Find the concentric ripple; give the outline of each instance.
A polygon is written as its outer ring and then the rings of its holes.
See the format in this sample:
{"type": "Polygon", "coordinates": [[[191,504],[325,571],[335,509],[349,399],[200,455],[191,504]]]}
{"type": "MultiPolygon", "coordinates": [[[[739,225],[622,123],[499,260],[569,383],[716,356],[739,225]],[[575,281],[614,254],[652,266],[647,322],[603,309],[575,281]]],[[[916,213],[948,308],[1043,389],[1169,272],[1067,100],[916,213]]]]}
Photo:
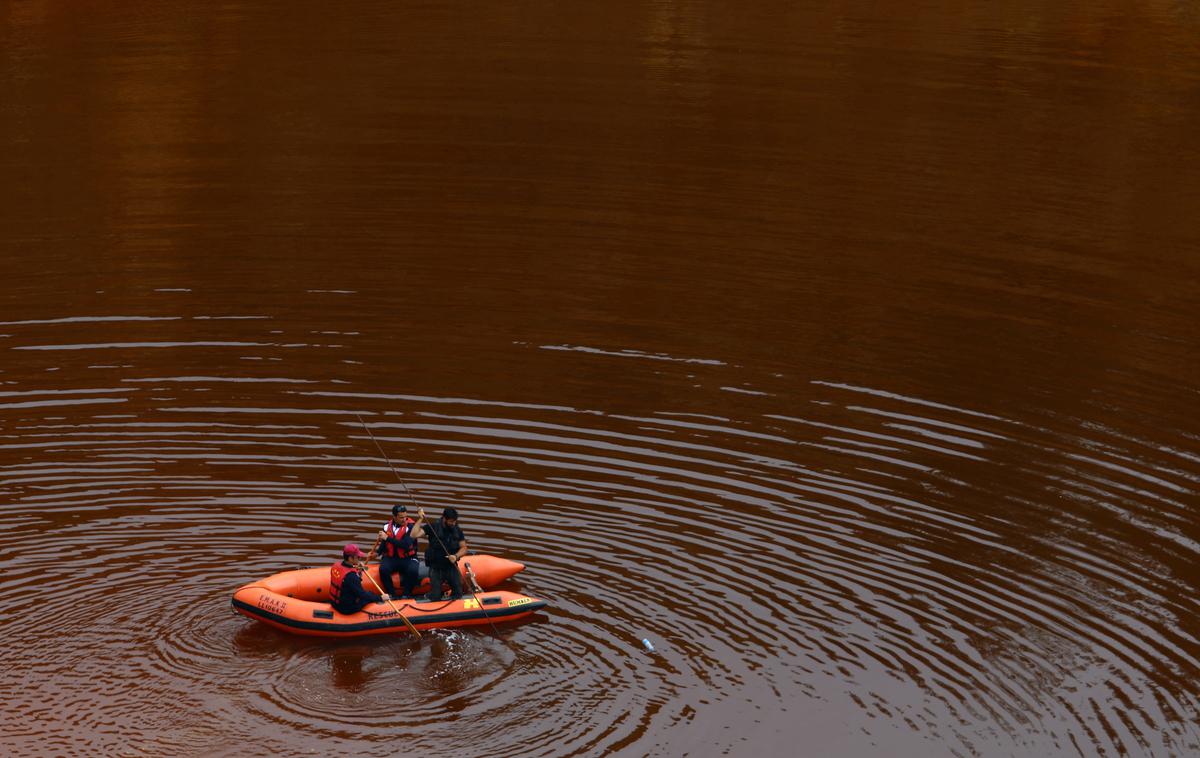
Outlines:
{"type": "Polygon", "coordinates": [[[893,3],[382,3],[286,8],[268,2],[64,3],[23,0],[0,5],[0,756],[338,755],[968,757],[1200,755],[1200,423],[1200,213],[1200,14],[1187,2],[893,3]],[[522,623],[372,640],[322,641],[282,634],[231,612],[234,588],[285,569],[329,565],[348,541],[370,544],[394,504],[414,499],[432,515],[455,505],[472,549],[524,562],[511,586],[549,603],[522,623]]]}
{"type": "Polygon", "coordinates": [[[1093,422],[1049,416],[1034,424],[852,384],[814,380],[806,413],[773,413],[777,395],[764,395],[758,416],[637,415],[532,403],[294,387],[286,378],[271,387],[277,406],[239,405],[209,377],[172,377],[178,392],[206,389],[211,404],[182,406],[113,388],[76,389],[65,396],[129,399],[132,413],[108,416],[76,405],[25,405],[3,428],[5,633],[32,662],[29,675],[54,676],[72,696],[31,705],[33,719],[51,719],[65,704],[97,726],[85,736],[90,750],[234,750],[232,735],[254,735],[262,751],[302,752],[316,742],[388,741],[405,724],[407,744],[434,750],[437,728],[451,713],[456,734],[485,753],[541,755],[674,752],[685,744],[739,749],[738,724],[748,704],[761,728],[783,730],[789,720],[852,707],[879,727],[867,735],[916,750],[930,739],[964,756],[1001,744],[1022,753],[1190,751],[1197,746],[1195,676],[1200,660],[1189,625],[1198,608],[1178,570],[1196,558],[1186,499],[1197,481],[1197,461],[1180,448],[1147,459],[1151,443],[1093,422]],[[403,638],[347,642],[295,639],[230,615],[227,595],[236,584],[286,568],[323,563],[347,538],[366,542],[391,503],[406,497],[388,462],[426,510],[459,507],[472,548],[525,561],[521,588],[550,602],[550,610],[519,626],[433,634],[420,646],[403,638]],[[182,715],[136,720],[138,691],[173,701],[182,715]],[[48,546],[57,552],[54,587],[24,556],[48,546]],[[1130,530],[1155,543],[1154,553],[1131,549],[1130,530]],[[390,455],[380,460],[357,414],[390,455]],[[527,724],[515,748],[507,724],[527,724]],[[46,599],[68,593],[48,615],[46,599]]]}

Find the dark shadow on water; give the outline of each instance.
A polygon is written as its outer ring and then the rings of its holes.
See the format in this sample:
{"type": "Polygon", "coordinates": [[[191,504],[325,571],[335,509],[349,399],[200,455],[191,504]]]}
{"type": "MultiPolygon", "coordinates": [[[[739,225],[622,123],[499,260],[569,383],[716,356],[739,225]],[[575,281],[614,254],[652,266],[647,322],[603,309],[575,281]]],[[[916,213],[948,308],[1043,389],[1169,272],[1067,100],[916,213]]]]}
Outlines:
{"type": "Polygon", "coordinates": [[[307,637],[290,634],[261,623],[249,621],[233,635],[234,651],[240,658],[260,660],[302,658],[327,662],[333,687],[350,692],[358,692],[366,688],[377,675],[366,663],[376,656],[405,657],[425,651],[418,678],[435,683],[438,690],[449,694],[470,686],[471,680],[479,674],[478,666],[470,662],[478,654],[499,655],[507,660],[509,654],[528,657],[530,651],[521,649],[512,641],[513,633],[527,624],[544,622],[549,618],[539,613],[520,620],[498,624],[495,632],[487,625],[453,630],[425,630],[419,643],[406,635],[393,635],[346,639],[307,637]],[[489,654],[480,652],[492,646],[503,646],[504,652],[498,649],[489,654]]]}
{"type": "Polygon", "coordinates": [[[250,622],[236,632],[233,639],[235,651],[239,656],[249,659],[286,659],[298,657],[326,661],[332,676],[332,684],[339,689],[351,692],[362,691],[376,675],[363,664],[377,655],[397,656],[399,645],[409,646],[420,645],[409,638],[393,636],[344,639],[307,637],[289,634],[260,623],[250,622]]]}

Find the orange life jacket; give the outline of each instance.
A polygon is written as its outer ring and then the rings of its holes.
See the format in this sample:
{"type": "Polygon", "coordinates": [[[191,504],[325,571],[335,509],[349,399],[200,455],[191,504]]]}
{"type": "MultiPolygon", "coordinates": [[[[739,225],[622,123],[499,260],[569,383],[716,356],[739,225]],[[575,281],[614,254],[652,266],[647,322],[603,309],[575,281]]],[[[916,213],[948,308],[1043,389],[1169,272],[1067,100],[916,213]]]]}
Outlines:
{"type": "MultiPolygon", "coordinates": [[[[410,535],[415,522],[411,519],[406,518],[403,527],[397,527],[391,519],[385,524],[384,529],[389,539],[401,539],[410,535]]],[[[406,558],[415,557],[417,553],[416,539],[412,539],[407,548],[399,549],[391,542],[385,542],[385,556],[390,557],[397,557],[406,558]]]]}
{"type": "Polygon", "coordinates": [[[343,561],[338,561],[333,564],[330,569],[330,596],[331,602],[335,605],[340,603],[342,584],[345,576],[352,572],[362,573],[357,567],[350,566],[346,566],[343,561]]]}

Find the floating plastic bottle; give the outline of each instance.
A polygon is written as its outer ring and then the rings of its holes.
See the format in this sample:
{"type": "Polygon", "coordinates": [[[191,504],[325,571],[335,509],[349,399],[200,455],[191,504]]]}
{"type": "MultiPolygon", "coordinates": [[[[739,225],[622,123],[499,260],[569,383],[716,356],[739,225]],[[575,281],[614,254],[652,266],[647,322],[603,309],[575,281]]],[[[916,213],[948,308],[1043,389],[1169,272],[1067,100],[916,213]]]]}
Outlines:
{"type": "Polygon", "coordinates": [[[649,639],[643,638],[642,642],[647,652],[654,653],[655,649],[649,639]]]}

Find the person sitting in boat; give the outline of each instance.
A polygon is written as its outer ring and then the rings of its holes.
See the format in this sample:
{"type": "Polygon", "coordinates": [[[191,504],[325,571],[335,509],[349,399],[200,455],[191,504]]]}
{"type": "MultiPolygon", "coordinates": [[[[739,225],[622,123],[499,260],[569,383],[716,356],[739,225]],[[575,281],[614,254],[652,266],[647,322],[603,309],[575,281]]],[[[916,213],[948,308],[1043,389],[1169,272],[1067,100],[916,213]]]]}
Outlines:
{"type": "Polygon", "coordinates": [[[421,535],[425,536],[429,543],[425,555],[425,560],[429,569],[430,589],[427,599],[434,601],[441,601],[443,582],[449,583],[451,590],[451,600],[458,600],[463,595],[462,578],[457,562],[467,554],[468,548],[463,532],[458,526],[458,511],[452,507],[446,507],[439,521],[431,523],[426,520],[423,508],[418,511],[422,523],[419,527],[421,535]]]}
{"type": "Polygon", "coordinates": [[[362,584],[362,574],[363,568],[359,561],[367,557],[356,544],[351,543],[344,547],[341,561],[333,564],[330,570],[330,598],[335,610],[343,614],[355,614],[369,604],[382,602],[390,599],[389,594],[380,595],[366,591],[362,584]]]}
{"type": "Polygon", "coordinates": [[[407,507],[401,504],[392,507],[392,517],[379,532],[376,544],[367,559],[372,560],[378,550],[381,557],[380,568],[381,583],[384,592],[394,597],[396,593],[392,577],[394,573],[399,573],[401,578],[400,598],[412,598],[415,587],[419,581],[419,562],[417,558],[417,541],[413,533],[416,522],[407,517],[407,507]]]}

